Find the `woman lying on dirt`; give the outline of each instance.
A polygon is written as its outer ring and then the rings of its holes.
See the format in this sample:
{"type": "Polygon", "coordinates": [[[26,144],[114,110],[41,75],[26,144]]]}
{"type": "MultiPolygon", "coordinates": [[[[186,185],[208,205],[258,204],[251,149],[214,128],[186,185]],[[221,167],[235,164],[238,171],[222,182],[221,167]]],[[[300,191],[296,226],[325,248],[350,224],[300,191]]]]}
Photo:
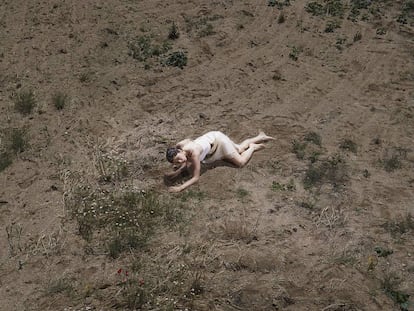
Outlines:
{"type": "Polygon", "coordinates": [[[264,132],[260,132],[256,137],[250,138],[245,140],[239,144],[234,143],[230,138],[221,132],[217,131],[211,131],[194,140],[186,139],[180,142],[176,146],[167,148],[166,157],[169,162],[180,166],[173,172],[165,174],[166,179],[173,179],[177,177],[183,172],[188,169],[193,177],[180,185],[169,187],[169,192],[180,192],[198,181],[200,177],[201,162],[208,164],[216,161],[223,160],[231,163],[239,167],[243,167],[250,159],[255,151],[262,149],[265,147],[262,143],[274,139],[273,137],[267,136],[264,132]]]}

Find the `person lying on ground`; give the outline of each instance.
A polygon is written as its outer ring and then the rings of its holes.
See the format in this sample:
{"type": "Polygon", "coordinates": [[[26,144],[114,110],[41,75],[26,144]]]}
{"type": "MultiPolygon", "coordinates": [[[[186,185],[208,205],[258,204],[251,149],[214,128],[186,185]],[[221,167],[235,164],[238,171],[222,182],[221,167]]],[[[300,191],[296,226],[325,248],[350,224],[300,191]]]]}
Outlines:
{"type": "Polygon", "coordinates": [[[171,180],[177,177],[186,170],[190,171],[192,177],[181,185],[169,187],[169,192],[179,192],[187,188],[197,182],[200,178],[201,162],[208,164],[222,160],[233,164],[238,167],[243,167],[250,159],[255,151],[262,150],[265,146],[261,143],[274,139],[273,137],[267,136],[264,132],[260,132],[256,137],[249,138],[238,144],[234,143],[228,136],[219,131],[211,131],[194,140],[186,139],[179,142],[176,146],[167,148],[166,157],[169,162],[179,166],[175,171],[165,174],[166,178],[171,180]]]}

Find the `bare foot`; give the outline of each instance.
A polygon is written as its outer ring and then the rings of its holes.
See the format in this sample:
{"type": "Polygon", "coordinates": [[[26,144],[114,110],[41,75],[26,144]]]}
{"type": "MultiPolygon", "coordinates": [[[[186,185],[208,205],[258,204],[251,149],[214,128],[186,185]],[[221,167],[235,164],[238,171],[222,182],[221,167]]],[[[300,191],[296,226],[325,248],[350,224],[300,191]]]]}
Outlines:
{"type": "Polygon", "coordinates": [[[275,138],[267,135],[262,131],[261,131],[258,136],[260,137],[261,141],[264,141],[275,140],[275,138]]]}

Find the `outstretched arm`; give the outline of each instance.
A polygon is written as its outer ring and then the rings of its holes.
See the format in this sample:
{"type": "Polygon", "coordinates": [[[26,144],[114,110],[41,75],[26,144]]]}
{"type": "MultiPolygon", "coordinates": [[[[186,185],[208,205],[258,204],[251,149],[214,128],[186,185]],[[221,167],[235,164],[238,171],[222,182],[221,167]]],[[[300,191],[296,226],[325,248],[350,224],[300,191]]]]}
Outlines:
{"type": "Polygon", "coordinates": [[[174,186],[169,188],[169,192],[180,192],[197,182],[199,180],[200,176],[201,165],[199,159],[199,155],[195,155],[193,154],[191,162],[191,167],[193,171],[192,174],[192,178],[186,181],[186,182],[179,186],[174,186]]]}

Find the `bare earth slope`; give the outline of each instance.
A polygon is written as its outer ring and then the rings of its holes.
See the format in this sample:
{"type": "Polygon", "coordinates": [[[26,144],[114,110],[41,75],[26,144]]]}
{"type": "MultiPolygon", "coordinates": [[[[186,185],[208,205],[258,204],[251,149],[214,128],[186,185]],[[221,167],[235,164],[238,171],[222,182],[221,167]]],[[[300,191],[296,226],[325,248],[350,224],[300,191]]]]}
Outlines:
{"type": "Polygon", "coordinates": [[[113,1],[42,1],[4,0],[0,7],[0,310],[414,310],[414,38],[414,1],[229,1],[113,1]],[[186,137],[196,137],[209,130],[221,130],[238,142],[263,130],[277,139],[253,157],[242,170],[221,163],[204,169],[199,184],[177,195],[169,194],[162,175],[169,168],[164,155],[166,147],[186,137]],[[34,99],[33,109],[24,114],[17,110],[18,103],[31,107],[30,96],[34,99]],[[175,24],[180,36],[168,40],[175,24]]]}

